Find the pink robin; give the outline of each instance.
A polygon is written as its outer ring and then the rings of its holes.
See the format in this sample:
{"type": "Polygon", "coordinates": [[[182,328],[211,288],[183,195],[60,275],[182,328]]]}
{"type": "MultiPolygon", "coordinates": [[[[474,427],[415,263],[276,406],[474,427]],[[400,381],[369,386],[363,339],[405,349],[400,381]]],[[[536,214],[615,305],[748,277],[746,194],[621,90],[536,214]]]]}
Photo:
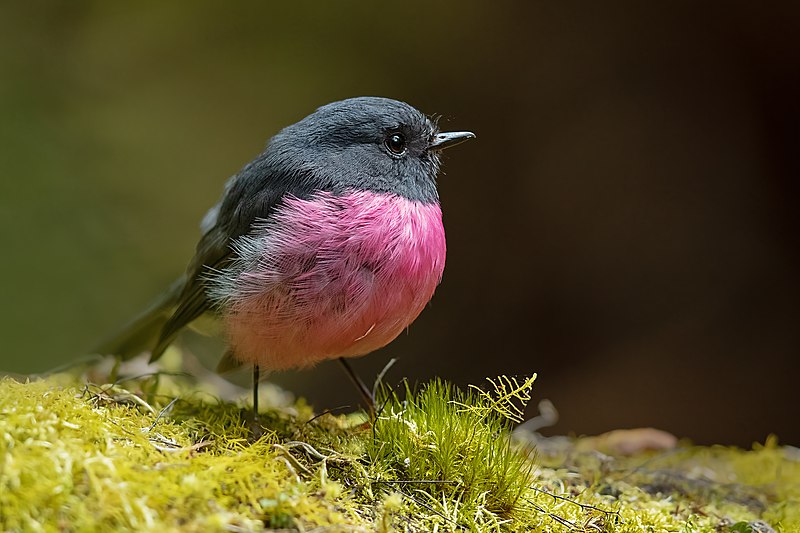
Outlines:
{"type": "Polygon", "coordinates": [[[475,137],[471,132],[440,133],[436,124],[409,104],[385,98],[361,97],[330,103],[273,136],[265,150],[226,183],[222,200],[208,212],[201,225],[203,233],[186,273],[121,333],[96,351],[130,358],[151,348],[151,362],[159,358],[181,330],[208,313],[221,321],[229,347],[219,366],[223,369],[250,363],[254,369],[254,409],[257,409],[258,369],[277,370],[306,367],[324,360],[339,358],[374,413],[374,401],[368,388],[356,377],[345,358],[365,355],[388,344],[416,319],[440,282],[445,262],[446,244],[436,183],[441,150],[475,137]]]}

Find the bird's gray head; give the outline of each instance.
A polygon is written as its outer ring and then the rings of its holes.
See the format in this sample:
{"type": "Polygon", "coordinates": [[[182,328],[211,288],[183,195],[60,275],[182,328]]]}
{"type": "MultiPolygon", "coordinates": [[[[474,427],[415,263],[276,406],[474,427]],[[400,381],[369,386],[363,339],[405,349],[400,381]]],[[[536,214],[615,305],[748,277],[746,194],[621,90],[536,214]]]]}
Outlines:
{"type": "Polygon", "coordinates": [[[399,195],[414,200],[425,202],[437,201],[436,176],[439,169],[439,151],[475,136],[469,132],[440,133],[435,122],[410,105],[399,101],[376,97],[359,97],[331,103],[320,108],[306,118],[284,129],[271,140],[263,156],[263,162],[273,169],[279,169],[290,189],[299,186],[301,191],[322,190],[337,193],[353,190],[365,190],[399,195]]]}

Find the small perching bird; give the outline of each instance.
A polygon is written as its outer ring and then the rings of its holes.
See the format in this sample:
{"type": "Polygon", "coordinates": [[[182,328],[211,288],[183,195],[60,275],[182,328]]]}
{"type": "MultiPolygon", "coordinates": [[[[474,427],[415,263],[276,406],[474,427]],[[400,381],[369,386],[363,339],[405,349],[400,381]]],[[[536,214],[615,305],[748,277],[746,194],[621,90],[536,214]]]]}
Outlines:
{"type": "Polygon", "coordinates": [[[256,395],[259,369],[276,370],[304,367],[339,357],[372,409],[370,392],[353,373],[344,358],[365,355],[391,342],[417,317],[432,296],[443,274],[446,246],[436,182],[440,151],[476,136],[470,132],[439,133],[436,123],[408,104],[386,98],[359,97],[328,104],[272,137],[265,150],[227,181],[221,201],[208,212],[202,223],[202,236],[185,275],[119,335],[104,344],[96,352],[129,358],[151,349],[151,362],[158,359],[183,328],[207,314],[221,321],[229,347],[219,367],[253,364],[256,395]]]}

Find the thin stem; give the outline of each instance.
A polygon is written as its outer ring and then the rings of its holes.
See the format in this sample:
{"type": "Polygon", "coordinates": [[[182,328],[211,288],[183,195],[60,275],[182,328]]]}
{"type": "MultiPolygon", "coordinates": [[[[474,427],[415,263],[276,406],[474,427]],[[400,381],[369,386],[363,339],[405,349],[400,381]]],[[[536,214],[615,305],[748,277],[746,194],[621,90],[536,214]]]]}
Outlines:
{"type": "Polygon", "coordinates": [[[347,374],[360,393],[365,404],[369,412],[370,418],[375,418],[375,413],[376,413],[374,396],[370,390],[353,370],[348,361],[344,358],[339,358],[339,361],[347,374]]]}

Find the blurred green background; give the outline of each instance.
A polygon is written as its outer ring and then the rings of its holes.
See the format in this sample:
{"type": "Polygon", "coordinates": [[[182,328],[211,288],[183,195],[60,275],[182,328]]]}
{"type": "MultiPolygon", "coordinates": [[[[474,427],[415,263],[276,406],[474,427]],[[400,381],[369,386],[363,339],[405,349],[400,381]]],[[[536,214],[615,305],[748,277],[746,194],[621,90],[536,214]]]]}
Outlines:
{"type": "MultiPolygon", "coordinates": [[[[430,306],[407,334],[385,349],[355,363],[364,375],[374,374],[392,356],[401,358],[390,379],[441,376],[463,384],[491,375],[540,372],[535,395],[553,400],[562,419],[550,432],[594,433],[621,427],[656,426],[699,441],[749,444],[775,431],[783,440],[800,444],[796,414],[800,343],[798,226],[800,22],[796,3],[776,3],[760,11],[745,2],[595,3],[548,2],[326,3],[97,2],[5,2],[0,5],[0,214],[3,239],[0,371],[39,372],[76,358],[138,311],[184,269],[196,242],[200,217],[218,198],[224,180],[255,155],[271,135],[325,103],[355,95],[381,95],[405,100],[426,112],[443,114],[443,127],[474,130],[480,139],[448,152],[440,182],[449,246],[445,279],[430,306]]],[[[280,375],[278,379],[324,408],[355,401],[355,393],[334,363],[310,371],[280,375]]]]}

